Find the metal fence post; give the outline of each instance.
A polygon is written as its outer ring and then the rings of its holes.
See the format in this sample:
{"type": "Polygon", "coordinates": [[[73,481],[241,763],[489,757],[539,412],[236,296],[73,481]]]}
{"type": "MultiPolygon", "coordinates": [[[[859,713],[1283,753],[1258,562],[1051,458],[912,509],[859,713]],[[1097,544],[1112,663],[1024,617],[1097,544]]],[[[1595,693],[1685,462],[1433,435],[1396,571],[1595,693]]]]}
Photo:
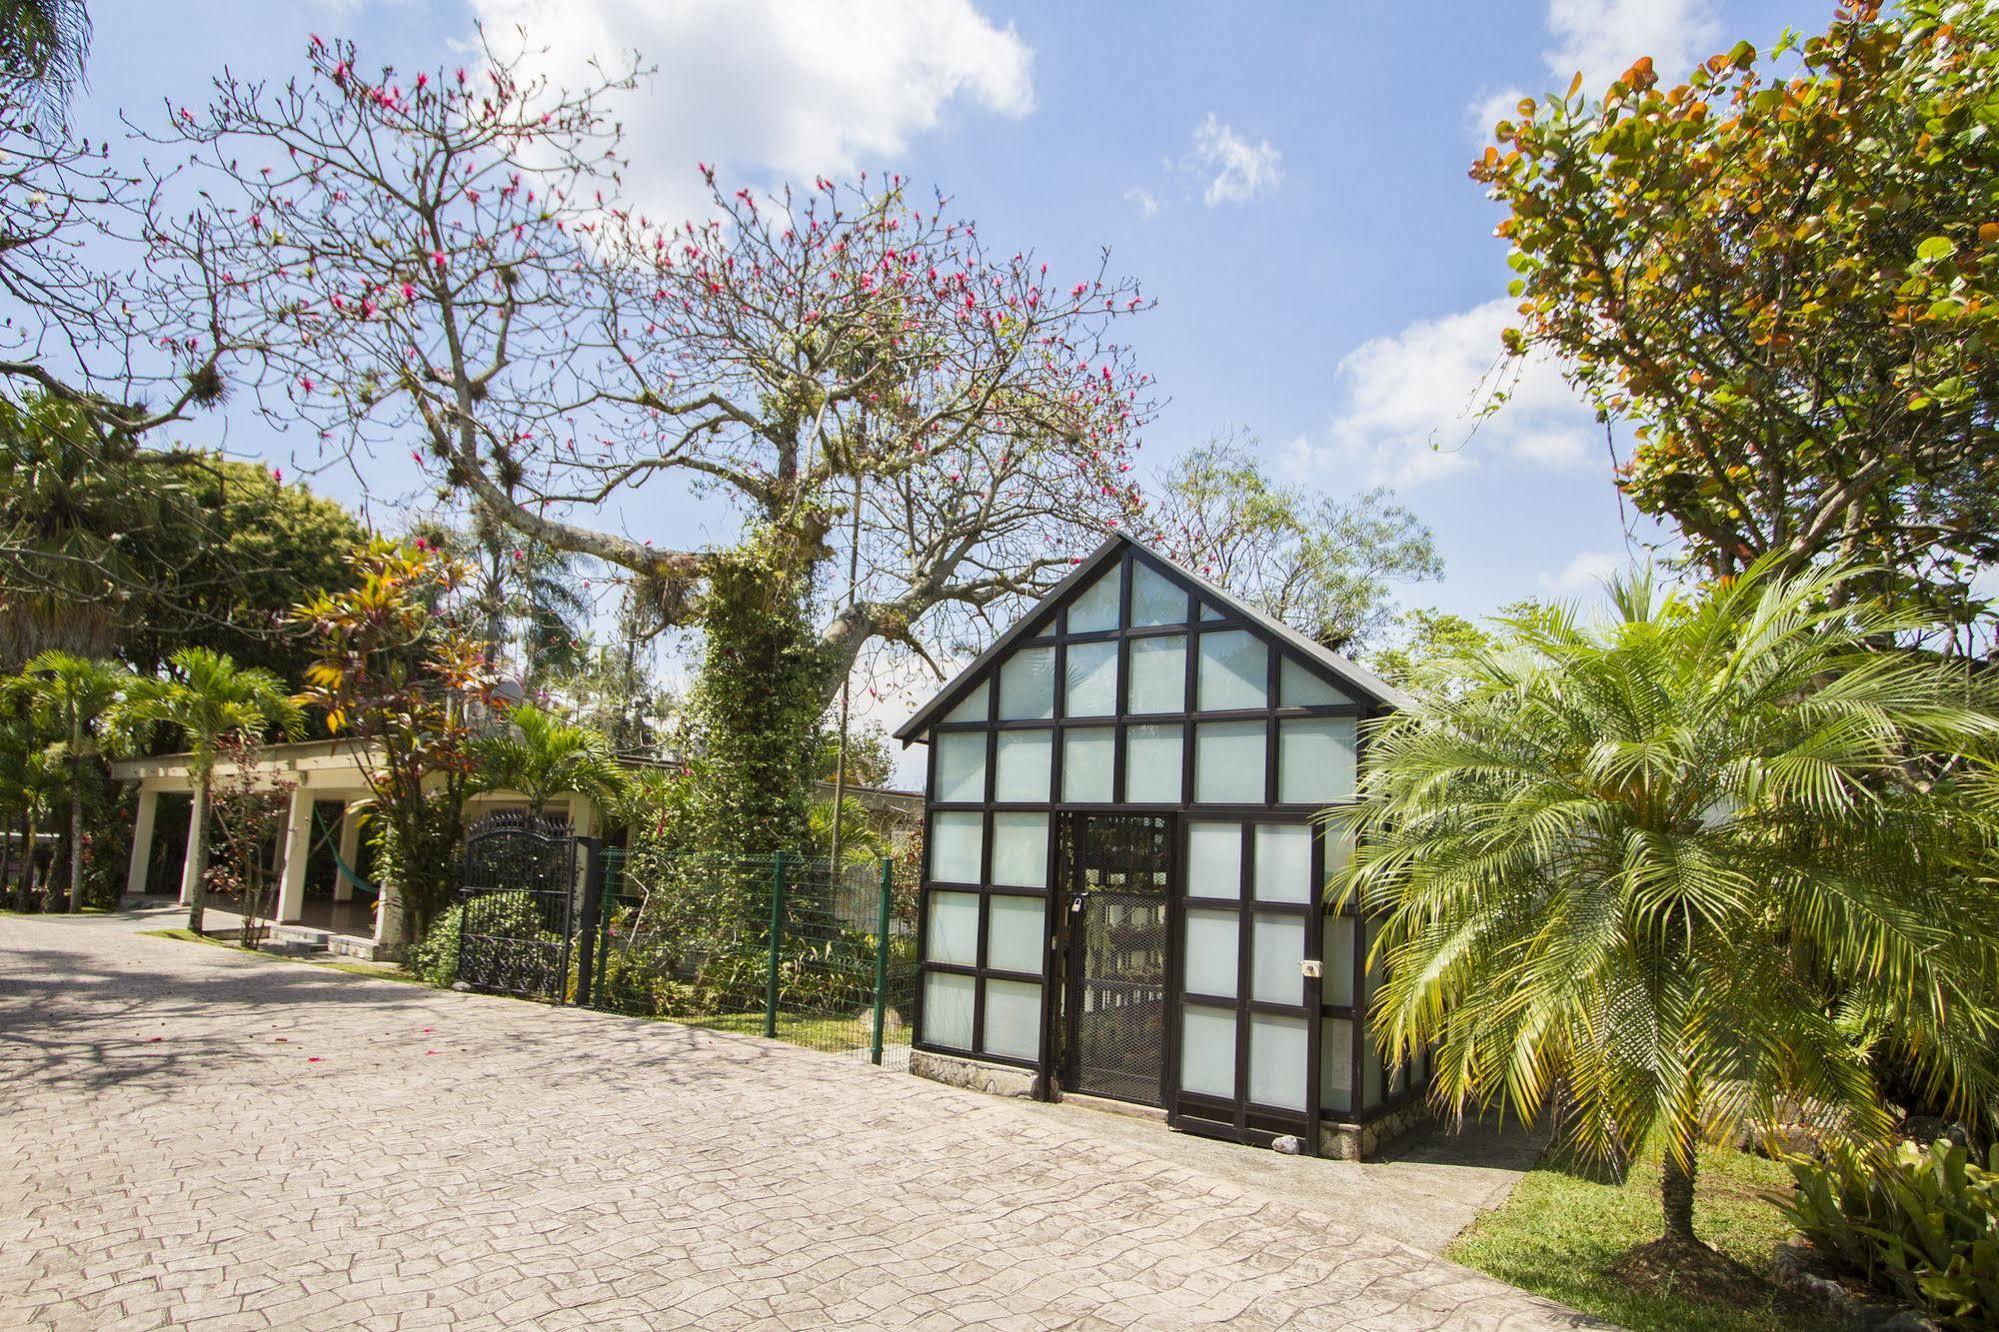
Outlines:
{"type": "Polygon", "coordinates": [[[576,933],[578,938],[578,956],[576,1002],[585,1008],[592,1005],[597,956],[599,924],[605,875],[604,849],[600,838],[579,836],[575,843],[585,856],[582,914],[576,933]]]}
{"type": "Polygon", "coordinates": [[[879,1065],[883,1062],[884,1034],[888,969],[889,935],[893,862],[885,857],[881,862],[874,971],[873,1027],[870,1056],[872,1064],[879,1065]]]}
{"type": "Polygon", "coordinates": [[[780,954],[784,926],[785,904],[785,853],[781,850],[775,853],[771,892],[771,909],[764,1035],[768,1038],[776,1038],[780,975],[780,954]]]}

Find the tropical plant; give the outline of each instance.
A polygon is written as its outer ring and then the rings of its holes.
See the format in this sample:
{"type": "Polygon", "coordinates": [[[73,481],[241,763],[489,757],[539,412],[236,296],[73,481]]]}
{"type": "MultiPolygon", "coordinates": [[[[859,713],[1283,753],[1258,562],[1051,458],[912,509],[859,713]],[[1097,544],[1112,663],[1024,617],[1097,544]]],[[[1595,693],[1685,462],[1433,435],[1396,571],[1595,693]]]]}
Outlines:
{"type": "Polygon", "coordinates": [[[1947,1327],[1969,1329],[1999,1327],[1999,1147],[1990,1148],[1983,1166],[1964,1145],[1941,1139],[1925,1147],[1903,1141],[1890,1154],[1833,1143],[1824,1160],[1796,1160],[1791,1164],[1798,1191],[1786,1210],[1803,1235],[1838,1264],[1869,1282],[1928,1310],[1947,1327]]]}
{"type": "Polygon", "coordinates": [[[91,21],[83,0],[0,0],[0,89],[9,95],[25,95],[57,108],[82,79],[91,36],[91,21]]]}
{"type": "Polygon", "coordinates": [[[116,662],[90,659],[57,650],[38,654],[12,684],[22,692],[30,719],[53,734],[68,773],[69,801],[69,911],[80,911],[84,904],[84,807],[86,799],[86,774],[107,735],[107,724],[113,719],[122,688],[134,678],[116,662]]]}
{"type": "Polygon", "coordinates": [[[189,929],[196,934],[203,932],[209,847],[208,824],[216,761],[226,740],[239,735],[260,736],[274,728],[294,739],[303,729],[302,710],[273,673],[259,668],[239,667],[230,656],[202,647],[185,647],[173,652],[164,675],[135,679],[119,709],[122,723],[136,730],[162,724],[173,729],[189,752],[194,789],[187,858],[189,929]]]}
{"type": "Polygon", "coordinates": [[[10,885],[16,907],[24,911],[36,908],[36,851],[38,826],[52,813],[61,792],[61,772],[48,747],[46,731],[35,725],[22,705],[18,690],[0,690],[0,814],[6,817],[10,852],[18,850],[18,857],[10,856],[18,875],[10,885]]]}
{"type": "Polygon", "coordinates": [[[1996,810],[1965,776],[1967,759],[1989,755],[1999,722],[1964,667],[1876,645],[1908,623],[1869,604],[1834,610],[1851,571],[1778,572],[1765,564],[1696,596],[1661,591],[1647,574],[1611,583],[1612,619],[1585,625],[1574,607],[1535,607],[1502,622],[1504,641],[1460,661],[1461,692],[1426,696],[1373,731],[1357,804],[1328,816],[1359,841],[1330,891],[1380,918],[1371,962],[1387,969],[1369,1019],[1391,1064],[1434,1046],[1431,1099],[1449,1113],[1503,1101],[1530,1119],[1567,1098],[1566,1132],[1583,1151],[1621,1162],[1656,1133],[1665,1139],[1662,1197],[1667,1247],[1692,1246],[1696,1142],[1730,1124],[1772,1125],[1783,1100],[1809,1107],[1821,1128],[1879,1141],[1891,1124],[1870,1060],[1902,1058],[1920,1084],[1967,1116],[1985,1114],[1999,1081],[1999,899],[1989,880],[1996,810]]]}
{"type": "Polygon", "coordinates": [[[1677,524],[1692,558],[1714,575],[1739,570],[1766,552],[1790,565],[1839,559],[1870,562],[1858,584],[1928,607],[1963,640],[1987,611],[1972,582],[1999,553],[1999,472],[1989,464],[1999,388],[1999,158],[1999,8],[1979,0],[1907,0],[1885,14],[1880,0],[1852,0],[1820,36],[1786,35],[1764,56],[1744,40],[1679,81],[1641,58],[1598,97],[1578,79],[1564,93],[1522,101],[1471,171],[1510,212],[1496,230],[1511,246],[1521,325],[1509,335],[1512,351],[1553,355],[1604,414],[1634,422],[1639,441],[1618,482],[1639,509],[1677,524]]]}
{"type": "Polygon", "coordinates": [[[531,813],[541,816],[550,797],[574,792],[589,797],[600,809],[612,804],[624,776],[602,733],[568,721],[554,711],[532,703],[522,703],[506,710],[500,728],[473,741],[474,773],[472,785],[475,790],[516,792],[528,798],[531,813]]]}

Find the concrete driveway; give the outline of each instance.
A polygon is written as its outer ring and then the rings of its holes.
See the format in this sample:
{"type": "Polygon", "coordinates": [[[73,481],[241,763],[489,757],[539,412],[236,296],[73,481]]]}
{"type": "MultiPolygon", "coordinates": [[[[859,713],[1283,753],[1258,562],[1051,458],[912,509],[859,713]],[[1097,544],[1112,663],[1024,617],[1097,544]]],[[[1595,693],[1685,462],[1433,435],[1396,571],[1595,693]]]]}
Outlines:
{"type": "Polygon", "coordinates": [[[1090,1128],[1086,1112],[1055,1114],[756,1039],[429,989],[140,934],[132,917],[0,917],[0,1328],[606,1327],[657,1328],[1559,1328],[1594,1323],[1422,1252],[1090,1128]]]}

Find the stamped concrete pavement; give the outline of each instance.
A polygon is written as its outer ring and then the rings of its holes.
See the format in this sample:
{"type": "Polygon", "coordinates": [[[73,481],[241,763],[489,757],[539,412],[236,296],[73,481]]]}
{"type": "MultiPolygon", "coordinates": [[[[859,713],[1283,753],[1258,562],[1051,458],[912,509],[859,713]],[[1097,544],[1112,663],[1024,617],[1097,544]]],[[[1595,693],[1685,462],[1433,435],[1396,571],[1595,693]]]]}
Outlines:
{"type": "Polygon", "coordinates": [[[1083,1329],[1544,1329],[1599,1325],[1477,1273],[1082,1127],[1081,1121],[766,1041],[420,987],[140,934],[133,917],[0,917],[0,1327],[50,1329],[440,1327],[1083,1329]]]}

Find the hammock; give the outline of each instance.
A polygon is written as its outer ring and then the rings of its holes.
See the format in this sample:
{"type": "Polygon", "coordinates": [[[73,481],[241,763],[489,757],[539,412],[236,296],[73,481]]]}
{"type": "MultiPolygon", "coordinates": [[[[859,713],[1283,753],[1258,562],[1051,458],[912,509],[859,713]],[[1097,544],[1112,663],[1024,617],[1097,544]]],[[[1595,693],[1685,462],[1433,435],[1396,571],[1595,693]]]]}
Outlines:
{"type": "Polygon", "coordinates": [[[314,819],[319,828],[321,838],[335,863],[338,874],[358,890],[368,895],[379,897],[379,887],[361,876],[359,872],[341,857],[338,847],[338,840],[326,823],[317,805],[314,807],[314,819]]]}

